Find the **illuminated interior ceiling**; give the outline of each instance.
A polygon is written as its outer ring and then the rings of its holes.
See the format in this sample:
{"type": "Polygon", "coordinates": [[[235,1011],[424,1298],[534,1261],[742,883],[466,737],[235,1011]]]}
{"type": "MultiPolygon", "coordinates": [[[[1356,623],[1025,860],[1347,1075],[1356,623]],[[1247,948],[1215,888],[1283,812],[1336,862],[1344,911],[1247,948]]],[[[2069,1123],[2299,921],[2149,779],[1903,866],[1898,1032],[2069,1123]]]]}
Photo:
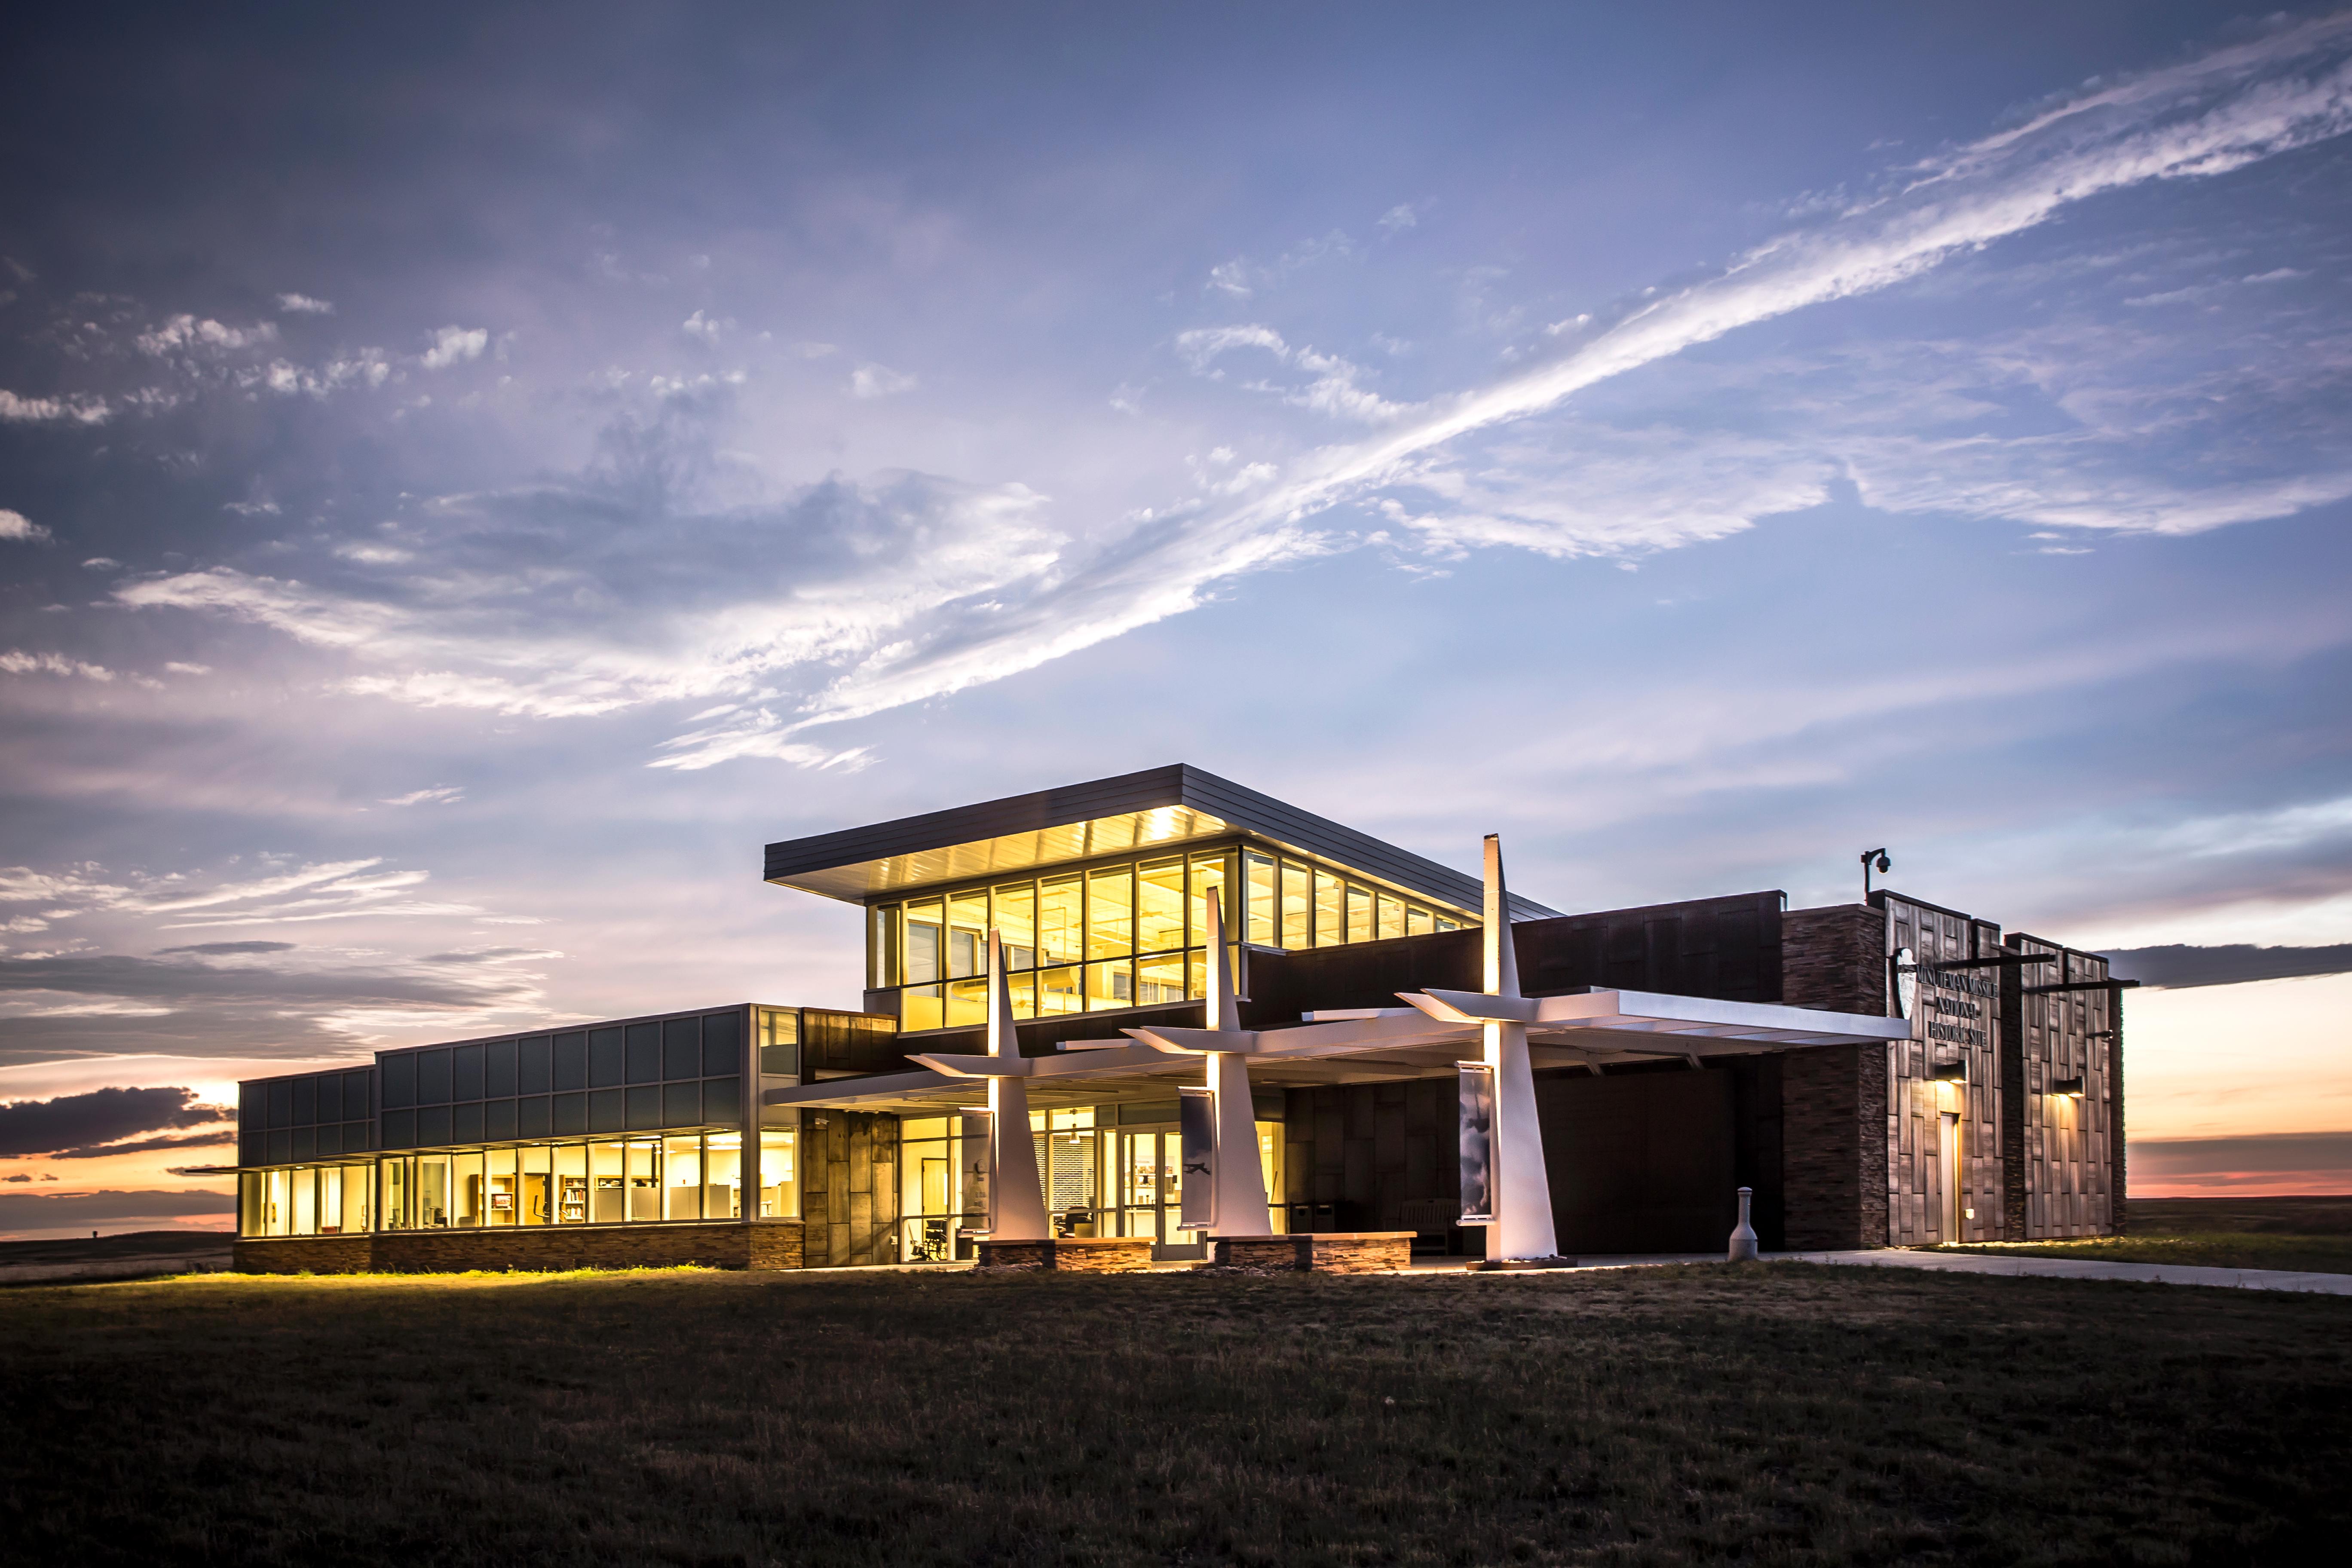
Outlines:
{"type": "MultiPolygon", "coordinates": [[[[1244,835],[1331,865],[1475,918],[1483,900],[1478,879],[1185,764],[1175,765],[766,846],[762,878],[772,883],[854,903],[903,889],[990,879],[1049,865],[1244,835]]],[[[1558,911],[1514,895],[1511,903],[1514,919],[1543,918],[1558,911]]]]}
{"type": "Polygon", "coordinates": [[[978,880],[1051,864],[1206,840],[1233,832],[1232,825],[1201,812],[1179,806],[1163,806],[1047,826],[965,842],[940,845],[845,865],[767,879],[777,883],[856,902],[878,893],[945,882],[978,880]]]}

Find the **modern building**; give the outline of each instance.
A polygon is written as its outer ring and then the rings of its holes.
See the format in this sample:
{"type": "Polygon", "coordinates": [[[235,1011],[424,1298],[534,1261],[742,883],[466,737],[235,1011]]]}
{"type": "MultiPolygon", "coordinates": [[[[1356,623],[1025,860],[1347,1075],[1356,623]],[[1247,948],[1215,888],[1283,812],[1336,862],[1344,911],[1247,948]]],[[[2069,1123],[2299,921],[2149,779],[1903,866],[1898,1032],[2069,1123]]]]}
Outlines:
{"type": "Polygon", "coordinates": [[[1494,926],[1507,924],[1540,1155],[1560,1253],[1717,1250],[1747,1186],[1766,1250],[2105,1235],[2120,1229],[2124,1180],[2121,988],[2101,957],[1883,889],[1862,903],[1795,910],[1773,889],[1612,910],[1560,913],[1473,877],[1191,767],[1176,765],[766,847],[765,880],[856,908],[866,941],[862,1011],[736,1003],[387,1051],[344,1069],[246,1082],[239,1100],[239,1268],[313,1272],[678,1263],[783,1268],[970,1258],[987,1205],[971,1113],[1009,1073],[1020,1078],[1038,1188],[1055,1237],[1147,1240],[1155,1258],[1201,1257],[1202,1230],[1186,1215],[1179,1101],[1234,1053],[1250,1052],[1224,1126],[1252,1127],[1266,1214],[1227,1231],[1413,1233],[1421,1247],[1478,1253],[1487,1234],[1462,1218],[1458,1063],[1493,1026],[1494,926]],[[992,932],[1004,1043],[989,1057],[992,932]],[[1213,1020],[1209,993],[1229,974],[1234,1016],[1213,1020]]]}

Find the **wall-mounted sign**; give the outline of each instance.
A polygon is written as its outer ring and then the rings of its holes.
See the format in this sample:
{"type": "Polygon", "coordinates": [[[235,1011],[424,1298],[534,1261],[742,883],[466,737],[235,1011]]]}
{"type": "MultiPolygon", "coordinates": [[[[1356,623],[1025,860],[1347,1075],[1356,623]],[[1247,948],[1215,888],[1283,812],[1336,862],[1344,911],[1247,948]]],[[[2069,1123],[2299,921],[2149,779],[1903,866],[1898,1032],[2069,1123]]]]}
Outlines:
{"type": "Polygon", "coordinates": [[[1459,1063],[1459,1138],[1461,1226],[1494,1224],[1496,1073],[1486,1063],[1459,1063]]]}
{"type": "Polygon", "coordinates": [[[1910,947],[1896,949],[1894,958],[1897,1016],[1906,1019],[1914,1017],[1916,996],[1917,976],[1915,954],[1910,947]]]}
{"type": "Polygon", "coordinates": [[[1200,1231],[1211,1230],[1215,1221],[1215,1093],[1205,1088],[1182,1088],[1179,1089],[1180,1210],[1179,1229],[1200,1231]]]}

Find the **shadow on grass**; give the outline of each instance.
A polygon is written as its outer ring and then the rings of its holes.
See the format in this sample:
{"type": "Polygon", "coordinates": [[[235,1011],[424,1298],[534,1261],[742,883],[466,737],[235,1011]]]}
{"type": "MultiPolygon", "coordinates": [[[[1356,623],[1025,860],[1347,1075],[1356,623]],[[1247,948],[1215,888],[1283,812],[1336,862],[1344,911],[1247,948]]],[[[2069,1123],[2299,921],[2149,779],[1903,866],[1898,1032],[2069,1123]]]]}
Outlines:
{"type": "Polygon", "coordinates": [[[2352,1358],[2342,1300],[1771,1265],[1540,1277],[1247,1278],[645,1273],[304,1279],[228,1277],[13,1292],[0,1305],[10,1456],[0,1488],[12,1557],[41,1562],[914,1563],[1972,1563],[2292,1561],[2352,1524],[2339,1470],[2352,1428],[2352,1358]]]}

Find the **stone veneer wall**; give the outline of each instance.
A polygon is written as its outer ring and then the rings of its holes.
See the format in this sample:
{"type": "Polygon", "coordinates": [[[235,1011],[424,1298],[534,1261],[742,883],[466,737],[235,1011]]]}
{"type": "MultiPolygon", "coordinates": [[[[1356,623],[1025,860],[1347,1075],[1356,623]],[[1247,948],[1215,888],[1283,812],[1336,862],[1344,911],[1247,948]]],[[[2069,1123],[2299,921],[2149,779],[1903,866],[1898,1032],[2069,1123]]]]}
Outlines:
{"type": "Polygon", "coordinates": [[[702,1224],[404,1231],[353,1237],[238,1240],[234,1248],[236,1269],[250,1273],[459,1272],[472,1270],[554,1271],[579,1268],[661,1268],[692,1264],[734,1269],[789,1269],[802,1267],[802,1226],[795,1221],[753,1224],[702,1224]]]}
{"type": "Polygon", "coordinates": [[[898,1119],[892,1115],[827,1109],[805,1111],[802,1124],[803,1213],[807,1228],[807,1267],[889,1264],[898,1262],[898,1119]]]}
{"type": "Polygon", "coordinates": [[[1370,1273],[1403,1271],[1409,1268],[1413,1231],[1364,1233],[1307,1233],[1261,1237],[1212,1237],[1212,1260],[1219,1266],[1266,1268],[1334,1273],[1370,1273]]]}
{"type": "MultiPolygon", "coordinates": [[[[1791,1050],[1781,1056],[1782,1159],[1785,1245],[1793,1249],[1883,1247],[1888,1234],[1886,1173],[1886,1054],[1885,1047],[1832,1047],[1791,1050]]],[[[1886,1012],[1885,917],[1876,909],[1858,905],[1790,911],[1782,923],[1783,1000],[1786,1005],[1881,1016],[1886,1012]]]]}

